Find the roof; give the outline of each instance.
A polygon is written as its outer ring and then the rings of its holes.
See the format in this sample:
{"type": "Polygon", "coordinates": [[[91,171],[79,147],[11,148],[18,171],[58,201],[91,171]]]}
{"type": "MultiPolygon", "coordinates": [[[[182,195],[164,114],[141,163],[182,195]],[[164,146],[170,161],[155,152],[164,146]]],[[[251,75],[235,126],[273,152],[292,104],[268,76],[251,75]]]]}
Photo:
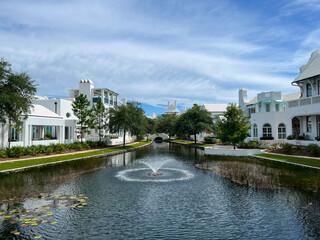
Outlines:
{"type": "Polygon", "coordinates": [[[253,98],[247,103],[248,105],[253,104],[257,102],[257,96],[256,96],[253,98]]]}
{"type": "Polygon", "coordinates": [[[205,109],[210,112],[226,112],[226,111],[228,104],[204,104],[205,109]]]}
{"type": "Polygon", "coordinates": [[[300,73],[292,83],[302,80],[319,75],[320,75],[320,49],[317,50],[313,51],[311,55],[307,64],[301,66],[300,69],[300,73]]]}
{"type": "Polygon", "coordinates": [[[295,93],[284,94],[283,96],[283,100],[287,102],[290,101],[295,100],[300,98],[301,93],[299,92],[293,92],[295,93]]]}
{"type": "Polygon", "coordinates": [[[41,105],[35,104],[33,104],[33,108],[31,108],[31,112],[27,115],[30,116],[39,117],[56,118],[62,119],[63,117],[57,114],[41,105]]]}

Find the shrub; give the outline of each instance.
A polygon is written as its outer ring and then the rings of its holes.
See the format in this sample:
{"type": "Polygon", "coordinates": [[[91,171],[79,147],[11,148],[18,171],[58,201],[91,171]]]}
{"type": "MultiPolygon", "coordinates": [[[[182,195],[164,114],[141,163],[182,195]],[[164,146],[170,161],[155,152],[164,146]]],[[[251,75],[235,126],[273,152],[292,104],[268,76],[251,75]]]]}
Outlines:
{"type": "Polygon", "coordinates": [[[79,142],[75,142],[71,144],[71,148],[75,150],[82,150],[83,148],[82,144],[79,142]]]}
{"type": "Polygon", "coordinates": [[[9,157],[14,157],[18,158],[23,155],[23,147],[15,146],[16,147],[7,148],[6,151],[6,155],[9,157]]]}
{"type": "Polygon", "coordinates": [[[37,149],[38,148],[34,145],[28,147],[28,151],[30,155],[34,156],[38,154],[37,149]]]}
{"type": "Polygon", "coordinates": [[[49,131],[45,131],[44,137],[47,138],[51,138],[52,135],[51,134],[49,131]]]}
{"type": "Polygon", "coordinates": [[[317,156],[318,155],[320,151],[320,147],[316,144],[309,144],[306,149],[307,149],[307,151],[311,153],[313,156],[317,156]]]}
{"type": "Polygon", "coordinates": [[[261,148],[261,147],[263,143],[259,141],[249,141],[248,143],[250,147],[251,145],[251,148],[261,148]]]}
{"type": "Polygon", "coordinates": [[[6,151],[4,150],[0,150],[0,157],[3,158],[7,157],[6,151]]]}
{"type": "Polygon", "coordinates": [[[86,141],[87,144],[91,147],[97,147],[98,146],[98,142],[94,141],[86,141]]]}
{"type": "Polygon", "coordinates": [[[49,146],[46,148],[46,152],[45,153],[49,155],[50,154],[52,153],[54,149],[50,146],[49,146]]]}
{"type": "Polygon", "coordinates": [[[270,149],[273,150],[277,149],[278,148],[280,144],[276,142],[275,143],[271,143],[270,145],[270,149]]]}
{"type": "Polygon", "coordinates": [[[284,151],[289,152],[291,151],[293,145],[289,143],[284,143],[282,147],[284,151]]]}
{"type": "Polygon", "coordinates": [[[88,143],[84,142],[83,141],[82,146],[84,149],[90,149],[90,145],[88,143]]]}
{"type": "Polygon", "coordinates": [[[296,145],[296,149],[299,150],[303,149],[302,148],[302,146],[300,145],[296,145]]]}
{"type": "Polygon", "coordinates": [[[319,137],[315,137],[315,140],[320,141],[320,135],[319,137]]]}
{"type": "Polygon", "coordinates": [[[64,144],[56,144],[54,150],[56,152],[57,152],[61,153],[65,151],[65,147],[64,144]]]}
{"type": "Polygon", "coordinates": [[[204,142],[210,144],[216,144],[217,143],[217,139],[213,137],[206,136],[205,138],[204,136],[204,142]]]}
{"type": "Polygon", "coordinates": [[[289,140],[294,140],[295,138],[294,139],[293,135],[288,135],[287,138],[289,140]]]}
{"type": "Polygon", "coordinates": [[[274,137],[260,137],[260,140],[274,140],[274,137]]]}
{"type": "Polygon", "coordinates": [[[42,145],[38,145],[37,144],[36,149],[37,154],[41,153],[45,153],[46,151],[46,146],[42,145]]]}

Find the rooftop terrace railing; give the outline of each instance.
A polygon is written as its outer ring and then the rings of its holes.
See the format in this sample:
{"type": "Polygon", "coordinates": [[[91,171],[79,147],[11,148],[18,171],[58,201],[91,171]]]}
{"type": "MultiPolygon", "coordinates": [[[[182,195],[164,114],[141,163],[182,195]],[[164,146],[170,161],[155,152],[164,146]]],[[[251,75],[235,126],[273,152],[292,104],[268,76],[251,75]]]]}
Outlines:
{"type": "Polygon", "coordinates": [[[316,96],[314,97],[306,98],[290,101],[288,103],[288,107],[290,108],[302,106],[314,104],[319,104],[320,102],[320,96],[316,96]]]}

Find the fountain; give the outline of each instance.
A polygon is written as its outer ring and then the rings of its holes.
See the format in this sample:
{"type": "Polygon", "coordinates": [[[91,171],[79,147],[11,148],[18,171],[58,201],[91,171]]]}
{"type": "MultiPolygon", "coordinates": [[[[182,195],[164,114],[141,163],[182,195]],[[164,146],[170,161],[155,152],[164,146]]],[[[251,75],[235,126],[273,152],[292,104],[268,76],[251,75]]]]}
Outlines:
{"type": "Polygon", "coordinates": [[[153,171],[146,174],[149,176],[161,176],[164,174],[162,173],[158,173],[157,171],[167,162],[169,161],[167,160],[165,161],[160,161],[162,162],[156,161],[142,161],[142,163],[149,167],[149,168],[153,171]]]}
{"type": "Polygon", "coordinates": [[[146,158],[139,162],[147,166],[147,168],[140,168],[126,169],[118,172],[116,177],[122,180],[132,182],[167,182],[178,181],[189,180],[195,176],[187,170],[174,168],[163,167],[169,160],[164,159],[158,160],[146,158]],[[157,172],[160,168],[162,172],[157,172]]]}

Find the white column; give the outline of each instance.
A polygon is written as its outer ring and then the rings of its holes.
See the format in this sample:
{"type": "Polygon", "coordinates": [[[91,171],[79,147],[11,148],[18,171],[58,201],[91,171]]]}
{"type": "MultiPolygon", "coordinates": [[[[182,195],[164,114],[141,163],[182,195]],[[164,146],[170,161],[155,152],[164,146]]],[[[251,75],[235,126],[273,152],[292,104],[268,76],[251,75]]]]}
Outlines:
{"type": "Polygon", "coordinates": [[[101,100],[104,105],[104,90],[101,90],[101,100]]]}
{"type": "Polygon", "coordinates": [[[33,130],[32,132],[33,128],[31,124],[28,126],[29,132],[28,140],[29,138],[28,142],[28,146],[31,146],[32,144],[32,138],[33,130]]]}
{"type": "Polygon", "coordinates": [[[27,139],[28,131],[28,126],[26,122],[27,121],[24,121],[22,131],[22,139],[21,139],[23,142],[23,146],[25,147],[27,146],[28,138],[27,139]]]}

